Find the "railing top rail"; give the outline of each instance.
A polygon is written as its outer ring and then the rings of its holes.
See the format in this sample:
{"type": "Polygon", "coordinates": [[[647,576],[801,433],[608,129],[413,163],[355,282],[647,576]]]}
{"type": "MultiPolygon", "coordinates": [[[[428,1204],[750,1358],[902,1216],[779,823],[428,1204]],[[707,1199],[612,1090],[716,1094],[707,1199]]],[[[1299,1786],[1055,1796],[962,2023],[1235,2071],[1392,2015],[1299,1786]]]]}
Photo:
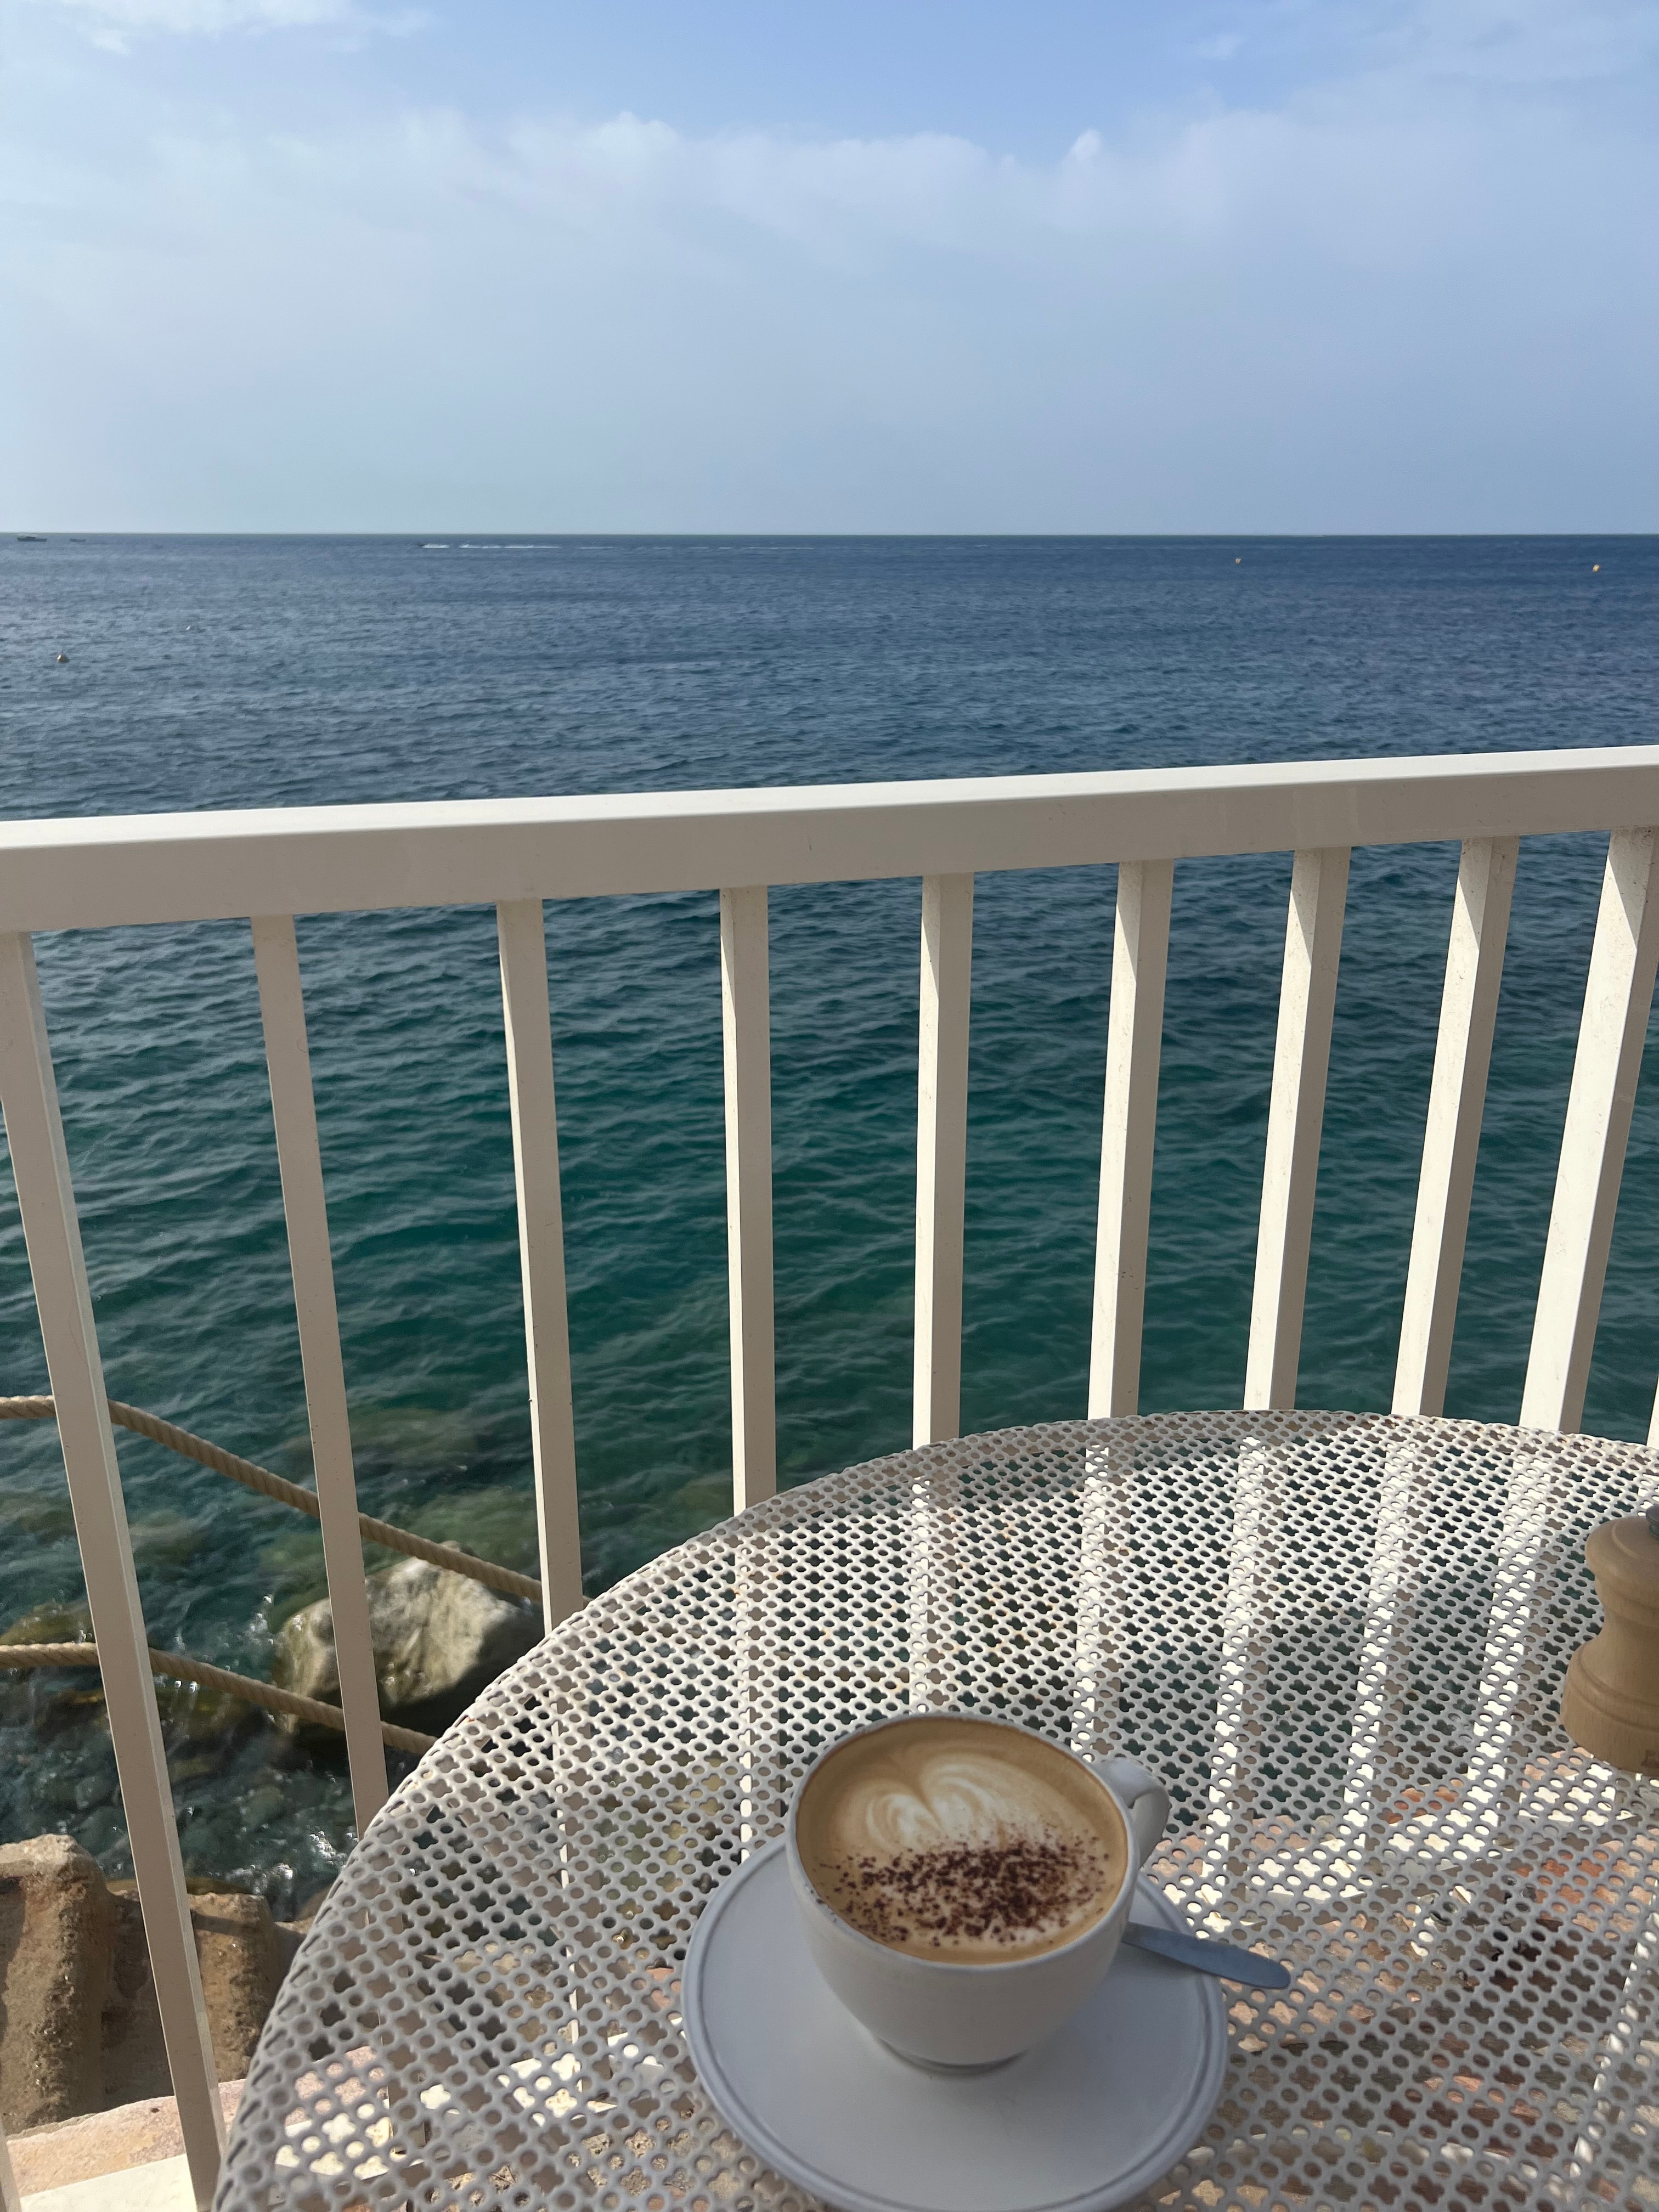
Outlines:
{"type": "Polygon", "coordinates": [[[1597,830],[1659,823],[1659,745],[874,783],[0,821],[0,932],[662,891],[974,872],[1020,868],[1597,830]]]}

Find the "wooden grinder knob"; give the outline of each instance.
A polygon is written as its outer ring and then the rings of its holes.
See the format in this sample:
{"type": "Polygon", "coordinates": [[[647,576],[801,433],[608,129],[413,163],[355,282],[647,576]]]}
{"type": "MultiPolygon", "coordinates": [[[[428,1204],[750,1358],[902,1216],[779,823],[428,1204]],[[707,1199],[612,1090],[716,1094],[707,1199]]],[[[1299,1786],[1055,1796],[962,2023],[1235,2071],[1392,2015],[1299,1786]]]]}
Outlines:
{"type": "Polygon", "coordinates": [[[1572,1655],[1563,1690],[1559,1717],[1569,1735],[1594,1756],[1621,1769],[1645,1774],[1659,1773],[1659,1504],[1643,1513],[1609,1522],[1591,1532],[1584,1553],[1595,1576],[1606,1620],[1601,1632],[1572,1655]]]}

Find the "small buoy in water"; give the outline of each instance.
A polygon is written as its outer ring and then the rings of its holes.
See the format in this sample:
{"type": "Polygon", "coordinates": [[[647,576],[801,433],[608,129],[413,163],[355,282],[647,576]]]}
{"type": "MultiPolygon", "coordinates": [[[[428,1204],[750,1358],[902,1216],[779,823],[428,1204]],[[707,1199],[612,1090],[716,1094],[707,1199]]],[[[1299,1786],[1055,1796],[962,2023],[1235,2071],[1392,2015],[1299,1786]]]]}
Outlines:
{"type": "Polygon", "coordinates": [[[68,655],[60,651],[56,656],[56,661],[60,664],[65,664],[68,660],[68,655]]]}
{"type": "Polygon", "coordinates": [[[1235,565],[1242,565],[1242,556],[1236,556],[1235,565]]]}
{"type": "Polygon", "coordinates": [[[1600,563],[1592,564],[1592,573],[1599,573],[1601,565],[1600,563]]]}

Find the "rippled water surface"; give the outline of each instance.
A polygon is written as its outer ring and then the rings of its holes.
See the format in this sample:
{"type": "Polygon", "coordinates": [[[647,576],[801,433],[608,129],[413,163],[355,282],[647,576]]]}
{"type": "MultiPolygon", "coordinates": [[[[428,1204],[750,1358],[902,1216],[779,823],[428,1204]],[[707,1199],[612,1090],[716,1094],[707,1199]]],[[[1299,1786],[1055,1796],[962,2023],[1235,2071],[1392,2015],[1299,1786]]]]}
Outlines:
{"type": "MultiPolygon", "coordinates": [[[[1650,742],[1659,671],[1659,540],[449,540],[96,539],[0,544],[0,749],[8,811],[33,815],[848,780],[1650,742]]],[[[523,1348],[493,916],[475,909],[302,920],[299,925],[363,1509],[520,1565],[534,1562],[523,1348]]],[[[586,1583],[597,1589],[720,1515],[729,1479],[718,924],[712,895],[549,905],[586,1583]]],[[[43,938],[39,956],[110,1390],[292,1475],[307,1472],[304,1402],[246,924],[43,938]]],[[[772,921],[780,1464],[788,1483],[908,1443],[918,884],[777,890],[772,921]]],[[[1115,876],[1108,867],[981,878],[975,918],[963,1415],[971,1430],[1083,1412],[1115,876]]],[[[1142,1389],[1146,1409],[1239,1401],[1290,857],[1185,864],[1176,873],[1142,1389]]],[[[1439,846],[1354,855],[1300,1381],[1304,1404],[1383,1407],[1389,1395],[1456,854],[1439,846]]],[[[1599,841],[1559,838],[1523,848],[1447,1410],[1499,1419],[1516,1413],[1601,870],[1599,841]]],[[[120,1444],[150,1639],[263,1674],[275,1625],[323,1589],[313,1528],[149,1444],[120,1444]]],[[[268,1725],[192,1742],[180,1717],[170,1741],[189,1865],[258,1882],[289,1908],[326,1878],[349,1832],[343,1773],[286,1759],[268,1725]]],[[[125,1841],[106,1740],[61,1676],[0,1685],[0,1836],[66,1828],[122,1871],[125,1841]]],[[[1659,1092],[1639,1099],[1585,1425],[1644,1435],[1659,1357],[1659,1092]]],[[[61,1464],[49,1425],[0,1425],[0,1624],[81,1589],[61,1464]]],[[[46,1387],[9,1177],[0,1180],[0,1392],[46,1387]]]]}

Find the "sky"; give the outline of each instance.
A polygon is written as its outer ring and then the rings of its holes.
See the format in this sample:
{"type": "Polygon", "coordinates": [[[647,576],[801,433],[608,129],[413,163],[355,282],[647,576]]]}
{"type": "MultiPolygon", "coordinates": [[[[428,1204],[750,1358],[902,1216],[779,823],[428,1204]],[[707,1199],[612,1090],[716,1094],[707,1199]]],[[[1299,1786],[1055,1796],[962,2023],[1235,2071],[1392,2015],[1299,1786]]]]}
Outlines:
{"type": "Polygon", "coordinates": [[[1659,529],[1659,0],[0,0],[0,526],[15,530],[941,532],[1616,532],[1659,529]]]}

